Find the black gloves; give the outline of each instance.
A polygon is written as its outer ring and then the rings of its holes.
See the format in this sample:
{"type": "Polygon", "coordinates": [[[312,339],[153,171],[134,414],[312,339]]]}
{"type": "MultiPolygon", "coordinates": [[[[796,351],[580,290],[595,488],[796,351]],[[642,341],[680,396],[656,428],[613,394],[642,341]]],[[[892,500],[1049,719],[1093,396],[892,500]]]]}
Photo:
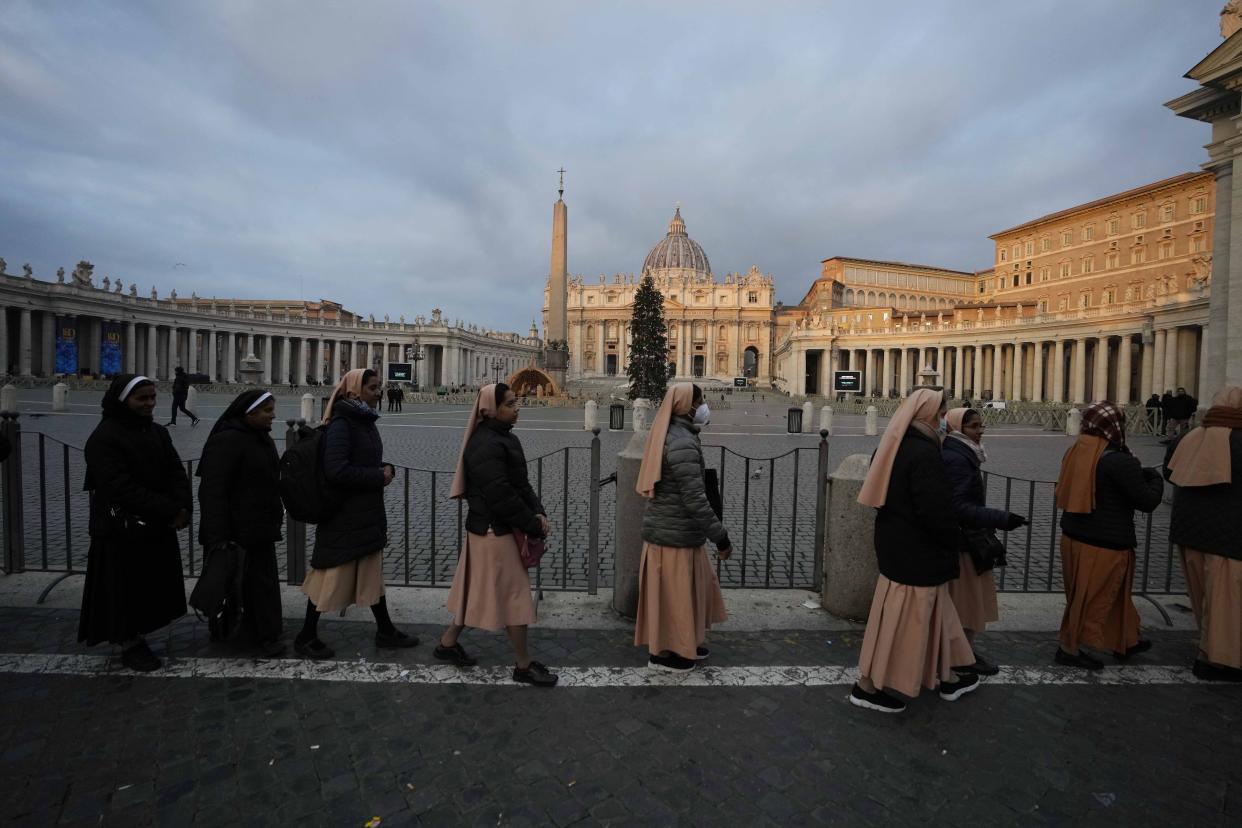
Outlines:
{"type": "Polygon", "coordinates": [[[1024,516],[1014,513],[1010,513],[1003,528],[1007,532],[1015,530],[1022,526],[1026,525],[1028,522],[1024,516]]]}

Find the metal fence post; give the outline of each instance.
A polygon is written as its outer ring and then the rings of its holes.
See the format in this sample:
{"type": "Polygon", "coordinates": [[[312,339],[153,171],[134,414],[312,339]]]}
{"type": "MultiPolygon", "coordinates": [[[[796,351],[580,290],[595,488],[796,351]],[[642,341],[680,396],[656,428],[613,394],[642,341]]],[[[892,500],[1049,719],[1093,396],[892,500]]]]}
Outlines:
{"type": "MultiPolygon", "coordinates": [[[[296,520],[290,515],[286,515],[286,572],[287,583],[294,585],[301,584],[305,578],[306,556],[305,552],[306,538],[306,528],[304,523],[296,520]]],[[[299,427],[305,424],[305,419],[286,419],[287,430],[285,437],[286,451],[300,440],[299,427]]]]}
{"type": "Polygon", "coordinates": [[[4,572],[11,573],[25,571],[24,540],[21,432],[17,412],[0,412],[0,431],[10,444],[10,453],[3,466],[4,572]]]}
{"type": "Polygon", "coordinates": [[[819,433],[821,438],[818,448],[818,461],[816,479],[816,509],[813,560],[813,582],[816,590],[823,590],[823,574],[826,537],[828,464],[829,458],[828,431],[821,429],[819,433]]]}
{"type": "Polygon", "coordinates": [[[588,552],[588,594],[593,595],[597,594],[598,588],[599,560],[600,504],[600,477],[601,465],[599,427],[595,426],[592,430],[590,465],[589,547],[588,552]]]}

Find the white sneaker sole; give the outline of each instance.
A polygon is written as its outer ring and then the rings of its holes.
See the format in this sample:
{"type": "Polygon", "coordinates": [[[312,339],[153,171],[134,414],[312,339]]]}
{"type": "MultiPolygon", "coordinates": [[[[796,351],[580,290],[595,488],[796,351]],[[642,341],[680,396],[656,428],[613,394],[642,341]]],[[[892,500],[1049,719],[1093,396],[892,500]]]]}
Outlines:
{"type": "Polygon", "coordinates": [[[940,697],[947,701],[955,701],[965,695],[975,691],[981,686],[982,682],[981,680],[967,686],[957,688],[951,692],[947,693],[943,691],[939,692],[940,697]]]}
{"type": "Polygon", "coordinates": [[[897,708],[886,707],[866,700],[857,698],[851,693],[847,698],[852,705],[865,709],[887,714],[897,714],[905,711],[905,704],[897,708]]]}
{"type": "Polygon", "coordinates": [[[694,668],[693,666],[685,668],[678,668],[670,666],[657,664],[649,661],[648,664],[648,668],[657,671],[670,673],[681,674],[692,672],[694,668]]]}

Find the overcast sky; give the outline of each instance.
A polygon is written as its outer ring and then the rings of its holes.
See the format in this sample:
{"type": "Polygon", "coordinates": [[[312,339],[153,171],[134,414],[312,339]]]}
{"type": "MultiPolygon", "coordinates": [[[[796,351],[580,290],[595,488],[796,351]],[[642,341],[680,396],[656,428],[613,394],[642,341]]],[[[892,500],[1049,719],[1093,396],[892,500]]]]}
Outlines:
{"type": "Polygon", "coordinates": [[[1195,87],[1182,74],[1219,43],[1219,0],[930,0],[922,2],[450,2],[169,2],[50,3],[0,0],[0,251],[12,273],[29,261],[41,279],[86,258],[104,275],[183,295],[335,299],[355,312],[413,316],[434,308],[493,328],[524,331],[538,314],[548,266],[557,167],[566,167],[570,271],[590,276],[637,271],[680,201],[690,235],[704,247],[718,277],[756,265],[776,278],[779,299],[796,303],[830,255],[900,260],[970,270],[990,265],[989,234],[1039,215],[1199,167],[1209,128],[1171,115],[1162,103],[1195,87]]]}

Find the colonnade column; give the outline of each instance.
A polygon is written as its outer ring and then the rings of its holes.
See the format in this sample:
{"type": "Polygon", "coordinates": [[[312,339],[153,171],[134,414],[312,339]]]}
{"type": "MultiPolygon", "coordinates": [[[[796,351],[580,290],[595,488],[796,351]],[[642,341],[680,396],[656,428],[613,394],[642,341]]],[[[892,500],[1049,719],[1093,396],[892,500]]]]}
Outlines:
{"type": "Polygon", "coordinates": [[[883,397],[887,398],[890,393],[890,374],[888,358],[889,352],[887,348],[883,348],[876,351],[877,371],[877,375],[880,380],[880,390],[883,397]]]}
{"type": "Polygon", "coordinates": [[[192,327],[187,331],[187,362],[188,364],[187,371],[191,373],[198,373],[199,369],[198,362],[198,330],[192,327]]]}
{"type": "Polygon", "coordinates": [[[52,377],[55,372],[55,315],[50,312],[43,312],[41,328],[42,350],[41,360],[42,374],[46,377],[52,377]]]}
{"type": "Polygon", "coordinates": [[[1015,401],[1021,401],[1023,396],[1023,382],[1025,351],[1024,344],[1020,342],[1014,342],[1014,356],[1012,378],[1012,399],[1015,401]]]}
{"type": "Polygon", "coordinates": [[[1140,401],[1145,402],[1153,392],[1153,380],[1154,344],[1144,335],[1141,339],[1141,346],[1142,350],[1141,357],[1140,380],[1140,401]]]}
{"type": "Polygon", "coordinates": [[[972,390],[972,394],[975,400],[982,399],[983,383],[983,369],[982,346],[978,344],[972,345],[972,371],[973,375],[972,382],[973,386],[972,390]]]}
{"type": "Polygon", "coordinates": [[[953,389],[954,395],[960,399],[963,395],[964,367],[963,349],[960,345],[954,348],[953,359],[954,364],[953,379],[953,389]]]}
{"type": "Polygon", "coordinates": [[[1031,402],[1038,403],[1043,401],[1044,367],[1044,358],[1043,353],[1044,347],[1043,342],[1038,341],[1034,343],[1032,378],[1032,385],[1031,402]]]}
{"type": "Polygon", "coordinates": [[[864,395],[868,397],[872,396],[875,388],[874,379],[874,352],[869,349],[864,351],[865,355],[864,368],[864,395]]]}
{"type": "Polygon", "coordinates": [[[228,331],[226,337],[226,350],[224,362],[224,381],[228,383],[232,383],[236,381],[236,355],[237,347],[236,332],[228,331]]]}
{"type": "Polygon", "coordinates": [[[19,343],[19,372],[21,376],[28,377],[32,372],[32,315],[29,309],[23,308],[20,312],[19,343]]]}
{"type": "MultiPolygon", "coordinates": [[[[126,373],[133,374],[137,372],[136,365],[137,338],[136,327],[136,323],[132,321],[127,321],[125,329],[125,351],[124,364],[126,373]]],[[[53,372],[49,371],[49,375],[53,372]]]]}
{"type": "Polygon", "coordinates": [[[1053,386],[1050,400],[1055,403],[1063,403],[1065,399],[1065,378],[1064,374],[1065,362],[1065,340],[1057,339],[1054,345],[1053,353],[1054,357],[1053,372],[1053,386]]]}
{"type": "Polygon", "coordinates": [[[1004,397],[1002,384],[1003,378],[1004,356],[1004,347],[1001,343],[992,344],[992,399],[997,400],[1004,397]]]}
{"type": "Polygon", "coordinates": [[[307,371],[309,342],[304,336],[298,342],[298,358],[297,362],[298,368],[295,378],[295,385],[303,385],[306,381],[308,375],[307,371]]]}
{"type": "Polygon", "coordinates": [[[204,331],[205,341],[205,347],[206,373],[209,382],[215,383],[218,377],[217,348],[217,335],[216,330],[213,329],[204,331]]]}
{"type": "Polygon", "coordinates": [[[273,374],[272,367],[275,355],[273,345],[273,338],[269,335],[263,335],[262,358],[262,371],[261,380],[263,385],[271,387],[273,374]]]}
{"type": "Polygon", "coordinates": [[[1166,346],[1164,364],[1164,377],[1166,387],[1175,390],[1183,379],[1180,375],[1178,369],[1178,349],[1179,329],[1170,327],[1166,333],[1166,346]]]}
{"type": "Polygon", "coordinates": [[[1086,402],[1086,354],[1088,337],[1080,337],[1074,342],[1073,361],[1073,384],[1072,403],[1079,404],[1086,402]]]}
{"type": "Polygon", "coordinates": [[[910,391],[909,368],[909,347],[903,346],[900,351],[899,368],[898,392],[901,397],[905,397],[909,395],[910,391]]]}
{"type": "Polygon", "coordinates": [[[154,324],[148,324],[146,327],[147,334],[146,345],[146,363],[144,371],[145,375],[152,379],[158,379],[158,327],[154,324]]]}
{"type": "Polygon", "coordinates": [[[1161,329],[1155,331],[1152,375],[1152,391],[1159,395],[1169,387],[1165,379],[1166,330],[1161,329]]]}
{"type": "Polygon", "coordinates": [[[1133,343],[1130,335],[1126,334],[1122,337],[1119,345],[1117,373],[1117,391],[1116,396],[1118,404],[1124,406],[1130,402],[1131,386],[1132,354],[1133,343]]]}
{"type": "Polygon", "coordinates": [[[1092,388],[1092,396],[1094,400],[1109,400],[1108,387],[1109,339],[1106,335],[1096,339],[1094,373],[1092,388]]]}
{"type": "Polygon", "coordinates": [[[168,334],[166,342],[166,351],[167,359],[165,369],[165,379],[172,379],[177,359],[178,329],[174,326],[168,327],[168,334]]]}

